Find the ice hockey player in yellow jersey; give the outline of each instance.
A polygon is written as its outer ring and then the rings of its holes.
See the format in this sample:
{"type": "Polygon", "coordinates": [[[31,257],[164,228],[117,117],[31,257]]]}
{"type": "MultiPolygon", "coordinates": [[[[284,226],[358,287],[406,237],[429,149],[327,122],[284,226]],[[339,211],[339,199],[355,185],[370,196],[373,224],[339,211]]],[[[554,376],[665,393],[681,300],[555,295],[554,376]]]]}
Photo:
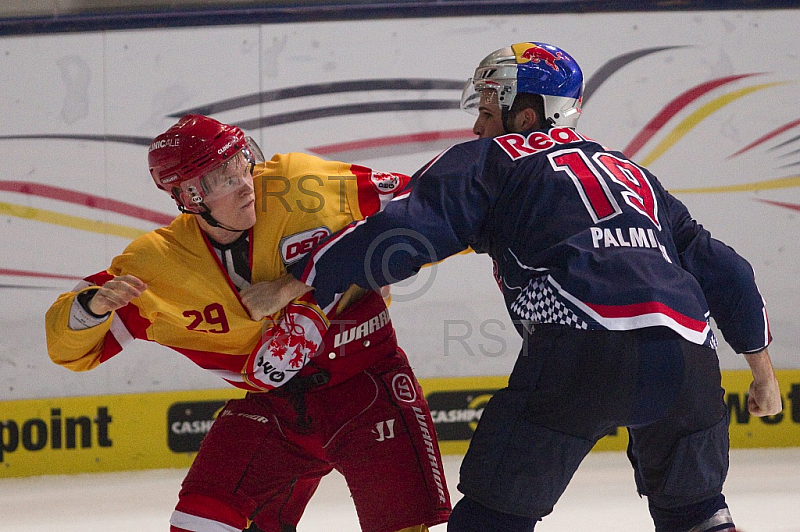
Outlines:
{"type": "Polygon", "coordinates": [[[171,195],[182,213],[170,225],[138,237],[103,271],[87,277],[72,291],[61,295],[46,314],[48,352],[54,362],[75,371],[91,370],[116,355],[135,338],[168,346],[232,385],[248,391],[246,398],[229,401],[211,428],[183,484],[178,503],[170,521],[172,532],[210,530],[293,531],[321,478],[335,468],[346,477],[363,529],[375,532],[420,531],[448,519],[450,503],[428,405],[395,335],[383,298],[378,293],[353,286],[322,309],[316,304],[312,293],[301,295],[277,315],[263,315],[264,286],[274,289],[290,265],[332,232],[378,211],[408,186],[408,177],[298,153],[278,154],[266,162],[254,141],[237,128],[200,115],[187,115],[152,142],[149,152],[150,171],[157,186],[171,195]],[[359,336],[357,341],[343,343],[341,339],[359,336]]]}

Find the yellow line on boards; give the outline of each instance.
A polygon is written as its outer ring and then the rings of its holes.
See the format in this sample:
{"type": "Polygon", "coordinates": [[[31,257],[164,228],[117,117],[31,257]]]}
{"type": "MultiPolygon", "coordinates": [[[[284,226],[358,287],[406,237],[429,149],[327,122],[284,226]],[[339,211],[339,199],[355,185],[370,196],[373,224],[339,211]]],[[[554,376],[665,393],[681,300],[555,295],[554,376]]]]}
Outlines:
{"type": "Polygon", "coordinates": [[[792,176],[790,177],[779,178],[742,184],[692,188],[672,189],[668,190],[672,194],[711,193],[738,192],[781,189],[786,188],[800,187],[800,176],[792,176]]]}
{"type": "Polygon", "coordinates": [[[744,88],[721,96],[707,103],[692,113],[678,124],[648,155],[641,160],[641,166],[648,166],[664,154],[670,148],[703,120],[716,111],[738,99],[757,91],[776,86],[785,84],[788,82],[778,82],[774,83],[764,84],[744,88]]]}
{"type": "Polygon", "coordinates": [[[16,205],[8,203],[0,202],[0,214],[8,215],[40,222],[69,227],[85,231],[133,239],[147,232],[143,230],[105,222],[55,212],[36,208],[16,205]]]}

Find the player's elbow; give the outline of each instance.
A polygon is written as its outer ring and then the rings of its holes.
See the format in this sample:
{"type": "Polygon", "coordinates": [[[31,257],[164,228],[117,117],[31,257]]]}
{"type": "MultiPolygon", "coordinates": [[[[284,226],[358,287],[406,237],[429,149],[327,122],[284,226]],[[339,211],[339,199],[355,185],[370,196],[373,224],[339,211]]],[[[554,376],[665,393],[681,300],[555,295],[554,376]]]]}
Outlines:
{"type": "Polygon", "coordinates": [[[80,355],[76,357],[59,346],[57,341],[54,345],[48,342],[48,354],[53,363],[75,372],[79,372],[88,371],[98,366],[100,362],[99,356],[94,356],[90,354],[80,355]]]}

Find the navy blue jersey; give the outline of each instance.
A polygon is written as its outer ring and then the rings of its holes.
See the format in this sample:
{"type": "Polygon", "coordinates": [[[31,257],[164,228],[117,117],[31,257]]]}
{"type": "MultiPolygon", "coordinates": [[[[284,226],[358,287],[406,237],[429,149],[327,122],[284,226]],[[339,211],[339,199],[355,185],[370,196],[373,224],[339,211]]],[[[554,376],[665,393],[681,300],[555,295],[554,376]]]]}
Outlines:
{"type": "Polygon", "coordinates": [[[298,279],[314,286],[316,299],[323,306],[353,283],[365,287],[382,286],[414,275],[422,266],[470,248],[491,255],[510,316],[522,335],[529,324],[554,323],[581,329],[629,330],[665,325],[693,343],[717,347],[708,318],[712,315],[727,341],[738,353],[763,349],[771,341],[763,302],[748,262],[698,224],[682,203],[668,193],[650,171],[566,127],[468,142],[451,147],[414,175],[412,191],[395,198],[382,212],[344,228],[294,266],[292,271],[298,279]]]}

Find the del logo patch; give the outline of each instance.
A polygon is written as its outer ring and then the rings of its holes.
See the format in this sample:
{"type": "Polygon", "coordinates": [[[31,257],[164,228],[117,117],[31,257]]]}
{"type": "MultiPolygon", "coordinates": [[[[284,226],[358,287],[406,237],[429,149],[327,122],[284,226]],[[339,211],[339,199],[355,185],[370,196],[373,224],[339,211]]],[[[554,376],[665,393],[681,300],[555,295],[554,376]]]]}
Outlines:
{"type": "Polygon", "coordinates": [[[331,230],[324,226],[311,229],[282,238],[280,242],[280,251],[282,260],[285,265],[289,265],[297,260],[312,249],[324,239],[331,234],[331,230]]]}

